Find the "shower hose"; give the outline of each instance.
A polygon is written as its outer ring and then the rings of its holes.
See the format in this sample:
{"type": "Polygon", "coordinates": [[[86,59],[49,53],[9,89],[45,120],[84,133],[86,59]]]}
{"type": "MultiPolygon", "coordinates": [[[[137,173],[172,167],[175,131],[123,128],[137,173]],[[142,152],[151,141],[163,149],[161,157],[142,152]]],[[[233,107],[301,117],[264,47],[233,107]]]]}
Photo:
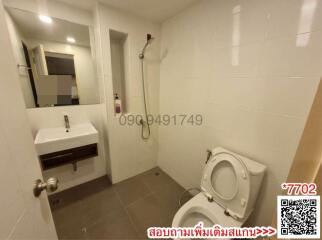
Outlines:
{"type": "Polygon", "coordinates": [[[142,78],[142,82],[144,106],[145,122],[142,118],[141,123],[141,137],[144,141],[145,140],[149,139],[151,134],[149,121],[148,120],[148,115],[146,99],[145,85],[144,68],[144,58],[142,58],[141,61],[141,66],[142,78]],[[144,134],[144,130],[145,124],[146,122],[147,130],[147,135],[144,134]]]}

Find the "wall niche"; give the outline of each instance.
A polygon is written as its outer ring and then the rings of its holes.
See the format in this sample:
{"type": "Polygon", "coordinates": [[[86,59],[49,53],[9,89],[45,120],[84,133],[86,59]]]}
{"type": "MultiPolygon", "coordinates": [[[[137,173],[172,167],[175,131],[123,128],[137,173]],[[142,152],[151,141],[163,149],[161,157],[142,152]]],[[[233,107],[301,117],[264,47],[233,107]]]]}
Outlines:
{"type": "Polygon", "coordinates": [[[110,41],[111,62],[112,76],[113,85],[114,103],[114,114],[125,113],[127,112],[127,94],[126,90],[127,88],[126,84],[127,72],[128,66],[127,68],[128,52],[129,52],[128,47],[128,34],[110,29],[109,31],[110,41]]]}

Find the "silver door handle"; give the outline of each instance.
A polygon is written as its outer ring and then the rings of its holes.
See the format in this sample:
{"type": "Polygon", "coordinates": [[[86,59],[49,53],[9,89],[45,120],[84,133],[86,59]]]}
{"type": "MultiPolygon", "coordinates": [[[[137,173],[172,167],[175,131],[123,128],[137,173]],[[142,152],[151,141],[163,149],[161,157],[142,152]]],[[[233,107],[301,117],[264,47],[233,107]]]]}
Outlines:
{"type": "Polygon", "coordinates": [[[35,197],[39,197],[42,191],[45,190],[49,192],[53,192],[57,190],[58,186],[58,182],[59,182],[57,178],[52,177],[47,180],[47,182],[43,182],[39,179],[37,179],[34,186],[33,191],[35,197]]]}

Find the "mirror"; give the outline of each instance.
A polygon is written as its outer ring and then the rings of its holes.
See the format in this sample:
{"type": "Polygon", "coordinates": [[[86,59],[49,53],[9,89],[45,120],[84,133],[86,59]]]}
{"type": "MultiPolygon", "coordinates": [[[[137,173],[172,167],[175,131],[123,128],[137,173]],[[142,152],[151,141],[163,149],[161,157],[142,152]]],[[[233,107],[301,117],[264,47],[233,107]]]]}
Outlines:
{"type": "Polygon", "coordinates": [[[6,18],[11,41],[19,75],[20,82],[27,108],[44,107],[74,105],[99,104],[99,95],[96,71],[94,64],[94,54],[92,46],[94,42],[93,31],[91,27],[74,23],[59,19],[40,15],[18,9],[10,8],[6,8],[6,18]]]}

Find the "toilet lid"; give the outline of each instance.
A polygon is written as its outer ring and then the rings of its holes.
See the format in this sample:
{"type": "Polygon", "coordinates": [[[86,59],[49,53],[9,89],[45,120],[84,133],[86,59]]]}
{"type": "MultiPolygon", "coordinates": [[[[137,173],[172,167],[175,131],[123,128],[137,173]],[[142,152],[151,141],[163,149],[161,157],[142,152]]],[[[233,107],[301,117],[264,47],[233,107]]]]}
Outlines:
{"type": "Polygon", "coordinates": [[[215,154],[212,159],[208,162],[205,168],[203,173],[203,177],[201,183],[201,188],[207,196],[212,196],[215,202],[216,202],[226,210],[232,217],[240,219],[244,217],[249,197],[250,189],[250,178],[249,173],[245,165],[242,160],[230,153],[224,152],[215,154]]]}

